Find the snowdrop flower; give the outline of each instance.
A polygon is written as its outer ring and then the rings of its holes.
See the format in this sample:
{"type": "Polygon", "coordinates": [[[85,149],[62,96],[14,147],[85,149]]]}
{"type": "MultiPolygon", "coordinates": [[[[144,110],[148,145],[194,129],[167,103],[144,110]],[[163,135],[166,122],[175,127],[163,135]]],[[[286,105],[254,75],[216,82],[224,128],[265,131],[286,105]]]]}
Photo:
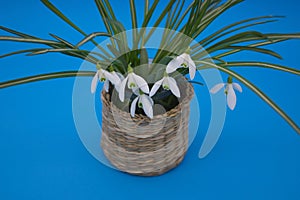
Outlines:
{"type": "Polygon", "coordinates": [[[166,66],[166,71],[167,73],[171,73],[175,71],[179,68],[188,68],[189,70],[190,79],[193,80],[195,76],[196,70],[196,66],[194,62],[191,58],[189,53],[184,53],[176,57],[168,63],[167,68],[166,66]]]}
{"type": "Polygon", "coordinates": [[[136,90],[140,89],[141,90],[145,93],[149,93],[149,88],[147,82],[140,76],[134,73],[132,68],[131,68],[129,64],[128,69],[128,74],[126,78],[121,82],[119,89],[119,99],[123,102],[124,102],[125,96],[125,88],[127,82],[127,84],[129,89],[136,90]]]}
{"type": "Polygon", "coordinates": [[[225,93],[227,97],[227,102],[228,106],[231,110],[235,110],[234,109],[236,105],[236,100],[237,102],[236,95],[234,89],[240,92],[242,92],[242,87],[237,83],[233,83],[232,81],[232,77],[229,77],[227,83],[220,83],[214,86],[210,91],[210,93],[214,94],[218,92],[219,91],[224,87],[225,87],[225,93]]]}
{"type": "Polygon", "coordinates": [[[176,97],[180,98],[180,92],[175,79],[171,77],[169,77],[166,73],[165,76],[160,80],[155,83],[152,88],[149,94],[150,97],[152,97],[157,91],[161,85],[166,90],[171,90],[171,91],[176,97]]]}
{"type": "Polygon", "coordinates": [[[136,98],[132,101],[130,111],[131,116],[133,117],[135,116],[136,106],[138,103],[138,107],[143,109],[146,115],[151,119],[153,118],[153,107],[154,103],[152,99],[147,95],[140,91],[140,92],[136,98]]]}
{"type": "Polygon", "coordinates": [[[97,85],[99,80],[102,82],[104,82],[104,88],[106,92],[108,92],[109,86],[109,82],[110,82],[114,85],[118,91],[118,88],[121,82],[122,75],[117,73],[113,71],[114,72],[109,72],[106,70],[100,68],[96,73],[92,80],[91,89],[91,93],[95,93],[97,85]]]}
{"type": "Polygon", "coordinates": [[[115,88],[117,91],[118,93],[120,88],[121,83],[124,79],[124,77],[121,73],[113,71],[112,73],[111,71],[111,73],[113,77],[112,79],[108,78],[115,87],[115,88]]]}

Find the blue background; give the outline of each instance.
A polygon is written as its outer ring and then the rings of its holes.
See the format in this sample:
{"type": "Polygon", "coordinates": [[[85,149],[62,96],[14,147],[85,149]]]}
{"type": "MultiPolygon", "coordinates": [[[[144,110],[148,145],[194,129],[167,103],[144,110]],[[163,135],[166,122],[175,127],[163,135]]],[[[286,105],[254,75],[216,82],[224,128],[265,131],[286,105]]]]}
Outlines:
{"type": "MultiPolygon", "coordinates": [[[[198,94],[201,111],[200,129],[182,164],[174,170],[162,176],[147,178],[132,176],[111,169],[103,165],[91,156],[83,146],[78,136],[74,125],[72,113],[72,91],[74,78],[62,79],[32,83],[0,90],[0,199],[135,199],[296,199],[300,199],[300,138],[292,128],[259,98],[244,86],[244,92],[238,95],[238,104],[234,112],[228,111],[225,126],[220,140],[209,156],[201,160],[197,157],[209,121],[209,102],[207,88],[195,86],[196,93],[198,94]]],[[[72,41],[79,41],[82,37],[43,6],[39,1],[31,0],[22,1],[18,0],[5,1],[1,0],[0,16],[0,24],[45,38],[50,38],[49,32],[65,37],[72,41]]],[[[248,0],[221,17],[208,31],[212,31],[226,24],[249,17],[272,14],[288,16],[277,23],[257,28],[260,30],[270,32],[300,32],[300,15],[298,1],[292,0],[281,1],[277,0],[248,0]]],[[[299,77],[285,73],[256,68],[254,69],[238,69],[239,72],[255,83],[272,98],[300,125],[300,112],[299,77]]],[[[14,56],[0,60],[0,81],[41,73],[75,69],[79,68],[82,61],[57,54],[50,54],[36,57],[14,56]]],[[[71,0],[61,1],[53,0],[54,4],[59,8],[87,33],[105,30],[93,1],[71,0]]],[[[282,55],[284,60],[275,62],[299,69],[300,41],[290,41],[271,47],[282,55]]],[[[130,28],[129,8],[128,2],[112,1],[119,18],[130,28]]],[[[29,45],[0,42],[0,54],[34,45],[29,45]]],[[[272,57],[246,53],[234,57],[240,59],[251,59],[275,61],[272,57]]],[[[143,6],[138,1],[137,5],[143,6]]]]}

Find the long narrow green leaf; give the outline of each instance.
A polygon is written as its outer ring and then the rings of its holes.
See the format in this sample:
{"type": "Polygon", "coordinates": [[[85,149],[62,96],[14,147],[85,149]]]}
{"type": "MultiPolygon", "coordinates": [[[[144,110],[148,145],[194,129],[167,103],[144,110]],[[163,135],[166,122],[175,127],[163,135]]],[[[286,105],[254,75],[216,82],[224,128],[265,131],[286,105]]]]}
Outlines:
{"type": "Polygon", "coordinates": [[[144,16],[146,16],[149,10],[149,0],[144,0],[144,16]]]}
{"type": "Polygon", "coordinates": [[[111,5],[109,1],[110,0],[104,0],[105,2],[105,6],[107,9],[110,15],[110,18],[117,21],[117,19],[115,15],[111,5]]]}
{"type": "Polygon", "coordinates": [[[39,51],[43,50],[45,48],[35,48],[33,49],[29,49],[16,51],[0,55],[0,58],[2,58],[14,55],[25,53],[39,51]]]}
{"type": "Polygon", "coordinates": [[[137,49],[138,45],[138,33],[137,26],[138,28],[137,16],[135,2],[134,0],[129,0],[130,4],[130,8],[131,18],[133,33],[132,37],[134,38],[132,38],[133,44],[133,49],[137,49]]]}
{"type": "Polygon", "coordinates": [[[190,83],[199,85],[203,86],[204,84],[200,82],[196,81],[189,81],[190,83]]]}
{"type": "MultiPolygon", "coordinates": [[[[43,40],[34,36],[23,33],[20,32],[12,29],[7,28],[2,26],[0,29],[4,30],[5,31],[16,35],[28,40],[32,39],[37,40],[43,40]]],[[[93,60],[89,59],[87,56],[87,54],[83,54],[78,52],[71,52],[67,51],[65,52],[61,52],[66,55],[75,57],[83,59],[85,59],[90,62],[93,63],[98,63],[93,60]]],[[[53,48],[57,48],[59,49],[63,48],[67,48],[66,44],[60,42],[56,42],[54,45],[51,41],[51,44],[45,44],[53,48]]],[[[14,52],[12,52],[13,54],[11,55],[14,55],[14,52]]],[[[55,42],[54,40],[53,42],[55,42]]]]}
{"type": "Polygon", "coordinates": [[[156,8],[158,3],[159,3],[159,0],[154,0],[154,1],[149,10],[146,16],[144,16],[144,19],[142,24],[142,28],[145,27],[147,27],[150,20],[156,8]]]}
{"type": "Polygon", "coordinates": [[[69,42],[65,40],[58,36],[51,33],[49,35],[63,43],[67,46],[71,48],[75,48],[75,46],[69,42]]]}
{"type": "MultiPolygon", "coordinates": [[[[216,40],[218,36],[225,32],[226,31],[230,30],[230,29],[239,25],[254,21],[260,20],[263,19],[270,19],[279,18],[283,16],[259,16],[261,17],[256,17],[243,20],[233,23],[222,28],[212,34],[211,34],[199,42],[201,45],[207,42],[212,40],[216,40]]],[[[235,29],[235,31],[240,30],[247,27],[252,26],[257,24],[255,23],[251,23],[254,25],[248,25],[245,27],[237,29],[235,29]]],[[[271,21],[273,21],[272,19],[271,21]]],[[[259,23],[258,21],[257,23],[259,23]]]]}
{"type": "Polygon", "coordinates": [[[208,46],[210,44],[225,36],[238,31],[247,28],[263,24],[270,23],[278,21],[279,20],[264,20],[266,21],[261,21],[253,23],[238,27],[229,31],[225,32],[221,34],[215,35],[217,36],[210,38],[212,39],[204,40],[200,41],[197,49],[193,49],[195,45],[192,47],[191,48],[195,51],[199,50],[199,48],[208,46]]]}
{"type": "Polygon", "coordinates": [[[153,14],[153,13],[155,10],[159,1],[160,0],[154,0],[154,1],[150,8],[147,12],[148,13],[144,16],[144,20],[143,20],[141,28],[142,28],[138,36],[138,42],[142,41],[141,42],[141,47],[143,47],[146,42],[145,41],[145,34],[146,28],[144,27],[147,27],[150,20],[153,14]]]}
{"type": "MultiPolygon", "coordinates": [[[[272,44],[274,44],[280,42],[288,40],[286,39],[280,39],[276,40],[272,40],[260,42],[249,45],[249,47],[258,47],[267,45],[272,44]]],[[[213,57],[218,58],[219,58],[219,59],[223,57],[237,53],[244,50],[241,49],[235,49],[233,50],[221,53],[213,57]]]]}
{"type": "Polygon", "coordinates": [[[112,32],[111,28],[108,23],[105,19],[108,17],[107,14],[106,12],[105,14],[105,9],[102,2],[100,1],[102,0],[95,0],[96,5],[98,9],[100,15],[108,33],[112,35],[113,35],[113,30],[112,32]]]}
{"type": "MultiPolygon", "coordinates": [[[[12,29],[10,29],[6,27],[0,27],[0,29],[1,29],[7,32],[14,34],[23,38],[30,39],[36,39],[43,40],[39,38],[34,36],[23,33],[12,29]]],[[[56,48],[54,47],[62,48],[66,46],[67,45],[59,42],[56,43],[58,44],[48,44],[46,45],[56,48]]]]}
{"type": "Polygon", "coordinates": [[[213,21],[226,11],[238,4],[244,1],[242,0],[229,0],[212,10],[208,13],[205,16],[201,22],[198,26],[198,30],[195,32],[193,37],[196,38],[197,38],[199,34],[203,32],[213,21]]]}
{"type": "Polygon", "coordinates": [[[235,49],[244,50],[253,51],[261,53],[268,55],[273,56],[277,58],[282,59],[282,57],[277,53],[271,50],[267,49],[254,47],[246,46],[229,46],[223,49],[235,49]]]}
{"type": "Polygon", "coordinates": [[[270,63],[262,62],[253,62],[241,61],[238,61],[234,62],[228,62],[220,64],[221,66],[232,67],[260,67],[273,69],[282,71],[290,73],[297,75],[300,75],[300,70],[295,69],[279,65],[270,63]]]}
{"type": "Polygon", "coordinates": [[[13,34],[21,37],[26,38],[38,39],[38,38],[27,34],[23,33],[20,32],[3,26],[0,26],[0,29],[13,34]]]}
{"type": "Polygon", "coordinates": [[[185,10],[179,19],[176,23],[175,25],[174,23],[174,29],[172,30],[177,30],[182,23],[185,18],[192,8],[194,4],[195,1],[193,1],[193,2],[189,4],[189,5],[185,10]]]}
{"type": "Polygon", "coordinates": [[[0,83],[0,89],[18,85],[26,83],[34,82],[44,80],[54,79],[59,78],[73,77],[80,76],[89,76],[87,77],[94,76],[95,74],[95,72],[91,71],[63,71],[65,72],[60,72],[43,74],[34,76],[31,76],[23,78],[12,80],[0,83]]]}
{"type": "Polygon", "coordinates": [[[170,1],[164,9],[157,20],[155,22],[153,26],[147,35],[145,39],[145,43],[147,43],[147,42],[151,36],[154,32],[156,28],[157,27],[158,27],[161,22],[165,17],[172,7],[174,3],[177,0],[170,0],[170,1]]]}
{"type": "Polygon", "coordinates": [[[0,40],[4,41],[8,41],[23,42],[32,43],[47,44],[45,45],[54,44],[59,44],[55,41],[50,40],[36,39],[24,38],[9,36],[0,36],[0,40]]]}
{"type": "MultiPolygon", "coordinates": [[[[176,30],[174,27],[176,23],[180,18],[179,17],[183,9],[185,2],[185,0],[182,0],[178,10],[177,11],[176,15],[172,16],[171,19],[173,19],[170,26],[170,29],[175,30],[176,30]]],[[[174,13],[175,15],[175,12],[174,13]]]]}
{"type": "Polygon", "coordinates": [[[87,36],[86,35],[86,34],[68,18],[58,9],[51,3],[47,0],[41,0],[42,3],[49,9],[54,13],[60,18],[76,30],[83,35],[87,36]]]}
{"type": "Polygon", "coordinates": [[[195,34],[198,29],[197,25],[201,23],[203,20],[204,16],[206,16],[209,6],[211,2],[210,0],[206,0],[208,1],[204,1],[204,2],[199,4],[200,8],[198,10],[195,15],[196,15],[191,25],[190,24],[191,30],[190,28],[191,33],[189,33],[189,36],[193,37],[194,38],[195,38],[195,34]]]}
{"type": "Polygon", "coordinates": [[[224,72],[233,77],[242,83],[250,89],[256,94],[263,100],[280,115],[300,136],[300,129],[296,123],[276,104],[265,94],[253,84],[249,81],[240,75],[233,71],[227,68],[226,68],[210,63],[211,62],[199,61],[197,62],[205,65],[213,67],[211,68],[216,68],[224,72]]]}
{"type": "Polygon", "coordinates": [[[98,36],[104,36],[111,37],[111,34],[110,34],[103,32],[95,32],[91,34],[90,34],[87,36],[77,44],[76,43],[75,48],[78,48],[89,41],[98,36]]]}
{"type": "Polygon", "coordinates": [[[53,52],[54,54],[55,52],[62,53],[66,53],[68,52],[73,53],[77,53],[82,55],[84,59],[91,58],[95,64],[96,63],[98,62],[98,59],[97,59],[90,55],[96,55],[102,58],[104,56],[101,54],[96,52],[92,52],[84,50],[76,49],[55,49],[51,48],[49,49],[41,49],[43,50],[33,52],[29,54],[26,55],[30,56],[42,54],[53,52]]]}
{"type": "Polygon", "coordinates": [[[132,28],[135,29],[137,28],[137,23],[138,25],[137,20],[137,16],[136,12],[135,1],[133,0],[129,0],[130,4],[131,20],[132,24],[132,28]]]}
{"type": "Polygon", "coordinates": [[[207,52],[211,53],[215,51],[220,50],[227,47],[235,44],[239,44],[239,43],[252,41],[259,40],[265,40],[269,39],[263,34],[259,32],[255,31],[244,31],[246,32],[239,33],[222,40],[211,46],[206,48],[207,52]]]}

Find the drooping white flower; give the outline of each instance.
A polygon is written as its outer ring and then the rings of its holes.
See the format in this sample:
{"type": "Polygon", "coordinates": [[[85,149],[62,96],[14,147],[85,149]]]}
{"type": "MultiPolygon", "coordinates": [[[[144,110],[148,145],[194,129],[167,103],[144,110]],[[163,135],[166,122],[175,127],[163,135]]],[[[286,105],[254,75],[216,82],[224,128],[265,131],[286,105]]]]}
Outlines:
{"type": "Polygon", "coordinates": [[[111,78],[108,78],[115,87],[115,88],[117,91],[118,93],[120,88],[121,83],[124,79],[124,77],[121,73],[113,71],[112,73],[111,71],[111,73],[114,78],[110,79],[111,78]]]}
{"type": "Polygon", "coordinates": [[[92,80],[91,87],[91,93],[95,93],[99,79],[102,82],[104,82],[104,88],[106,92],[108,92],[109,86],[109,82],[111,82],[115,86],[118,91],[118,88],[121,82],[121,76],[117,73],[113,71],[114,72],[109,72],[106,70],[100,68],[96,73],[92,80]]]}
{"type": "Polygon", "coordinates": [[[153,107],[154,103],[152,99],[147,95],[143,93],[140,93],[132,102],[131,104],[130,111],[131,116],[133,117],[135,116],[136,106],[138,103],[138,107],[143,109],[146,115],[151,119],[153,118],[153,107]]]}
{"type": "Polygon", "coordinates": [[[193,80],[195,76],[196,70],[196,66],[194,62],[191,58],[189,54],[188,53],[184,53],[176,57],[168,63],[167,68],[166,66],[166,71],[167,73],[171,73],[175,71],[179,68],[188,68],[189,70],[190,79],[193,80]]]}
{"type": "Polygon", "coordinates": [[[128,88],[134,90],[132,91],[140,89],[143,92],[148,94],[149,92],[149,87],[146,81],[140,76],[134,73],[131,67],[127,67],[131,70],[128,70],[128,74],[126,78],[121,82],[119,89],[119,97],[122,102],[124,102],[125,96],[125,92],[126,82],[128,87],[128,88]]]}
{"type": "Polygon", "coordinates": [[[162,78],[162,79],[156,82],[151,89],[149,96],[152,97],[157,91],[162,84],[162,87],[167,90],[171,90],[171,91],[176,97],[180,98],[180,91],[178,87],[175,79],[166,75],[162,78]]]}
{"type": "Polygon", "coordinates": [[[232,110],[235,108],[237,99],[236,96],[234,89],[240,92],[242,92],[242,87],[237,83],[233,83],[232,81],[232,77],[231,79],[229,78],[227,83],[220,83],[214,86],[210,91],[210,93],[214,94],[221,90],[221,89],[225,87],[225,91],[224,91],[227,97],[227,103],[228,107],[232,110]]]}

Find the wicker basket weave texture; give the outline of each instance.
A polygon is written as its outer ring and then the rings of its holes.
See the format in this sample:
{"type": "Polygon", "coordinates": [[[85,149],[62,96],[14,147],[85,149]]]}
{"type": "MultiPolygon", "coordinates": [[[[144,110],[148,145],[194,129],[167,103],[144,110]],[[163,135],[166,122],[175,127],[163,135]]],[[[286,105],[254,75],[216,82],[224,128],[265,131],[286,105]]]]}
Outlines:
{"type": "Polygon", "coordinates": [[[101,97],[102,101],[102,131],[101,146],[106,156],[111,163],[113,165],[121,171],[136,175],[147,176],[153,176],[162,174],[177,166],[183,159],[188,147],[188,127],[190,107],[190,101],[193,95],[193,87],[187,82],[181,91],[184,91],[179,104],[174,108],[163,114],[154,116],[152,120],[143,115],[137,115],[132,119],[129,113],[121,110],[114,105],[110,100],[110,95],[103,90],[101,97]]]}

